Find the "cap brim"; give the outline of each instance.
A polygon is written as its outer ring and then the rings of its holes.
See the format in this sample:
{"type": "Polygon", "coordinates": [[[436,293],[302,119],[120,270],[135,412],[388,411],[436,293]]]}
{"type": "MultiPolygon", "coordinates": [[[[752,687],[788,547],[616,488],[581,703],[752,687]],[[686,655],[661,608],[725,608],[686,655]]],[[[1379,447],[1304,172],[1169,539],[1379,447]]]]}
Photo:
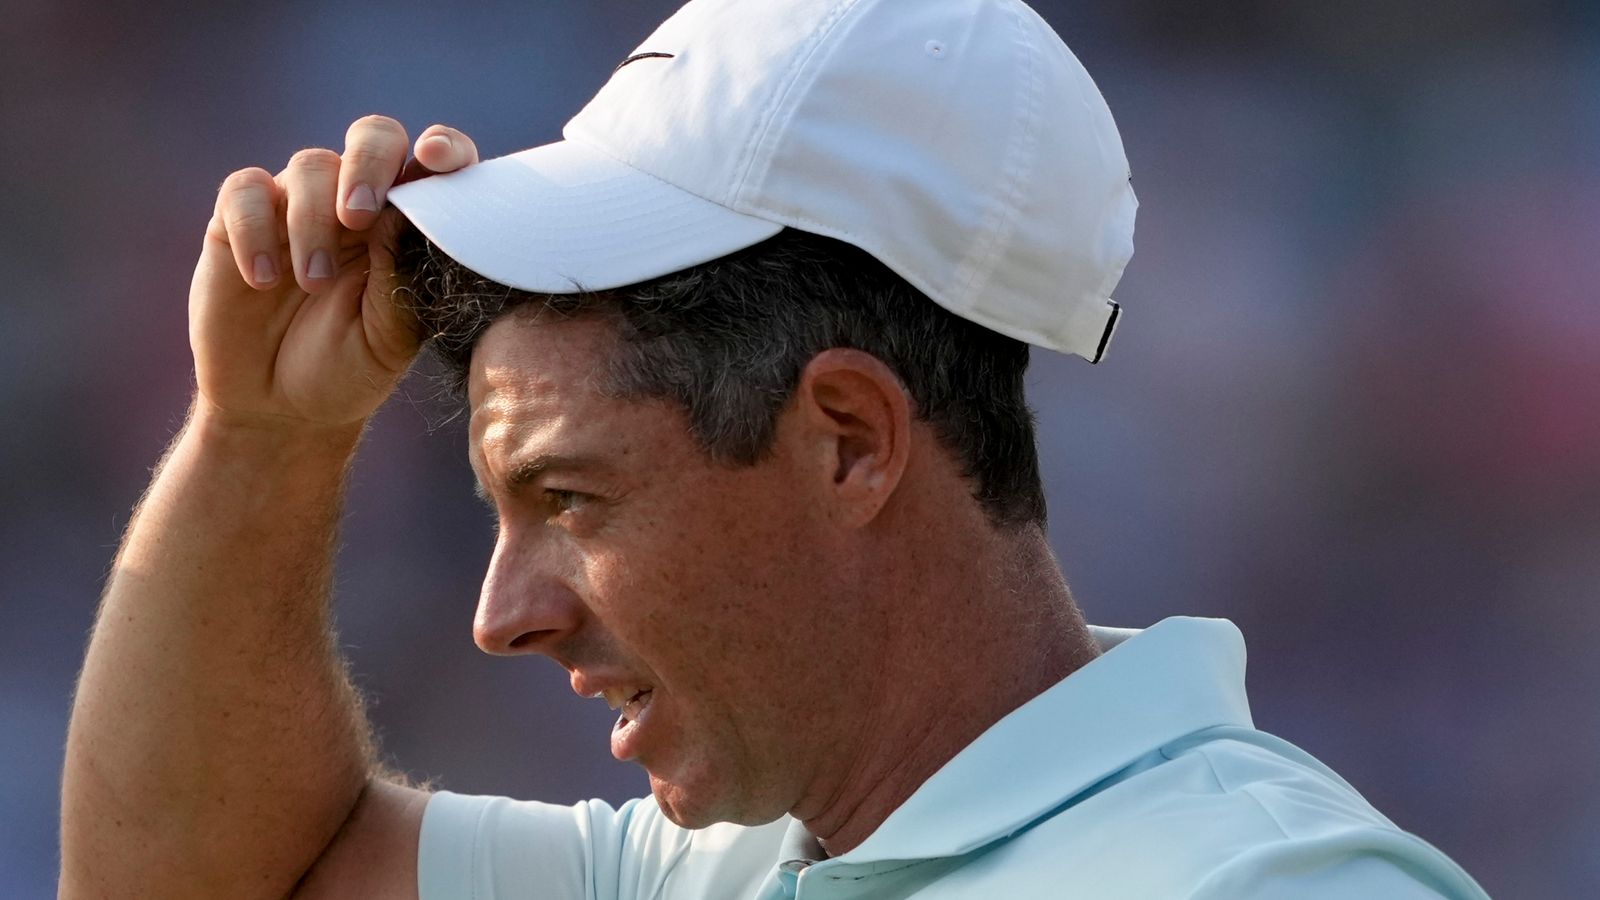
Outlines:
{"type": "Polygon", "coordinates": [[[482,162],[452,173],[436,175],[391,188],[387,197],[420,231],[449,256],[486,278],[526,291],[557,294],[616,288],[675,272],[748,247],[777,233],[784,226],[734,211],[676,187],[579,143],[561,141],[482,162]]]}

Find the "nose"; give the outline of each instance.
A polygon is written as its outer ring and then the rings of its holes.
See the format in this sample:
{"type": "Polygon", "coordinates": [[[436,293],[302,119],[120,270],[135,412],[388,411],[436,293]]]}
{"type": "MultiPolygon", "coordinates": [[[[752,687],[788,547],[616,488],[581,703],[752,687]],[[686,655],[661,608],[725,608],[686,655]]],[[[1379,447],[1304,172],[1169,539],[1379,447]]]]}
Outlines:
{"type": "Polygon", "coordinates": [[[483,652],[495,655],[518,655],[532,653],[550,653],[579,629],[583,622],[584,608],[581,599],[559,575],[559,570],[550,557],[554,548],[516,540],[512,532],[502,529],[483,583],[473,628],[474,641],[483,652]]]}

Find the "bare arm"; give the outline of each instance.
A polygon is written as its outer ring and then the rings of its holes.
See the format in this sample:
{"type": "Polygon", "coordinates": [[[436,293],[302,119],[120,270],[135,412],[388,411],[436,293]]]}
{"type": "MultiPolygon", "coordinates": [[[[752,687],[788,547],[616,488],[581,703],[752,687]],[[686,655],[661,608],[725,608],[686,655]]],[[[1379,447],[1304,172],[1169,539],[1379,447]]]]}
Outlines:
{"type": "Polygon", "coordinates": [[[370,755],[365,719],[330,640],[327,601],[331,550],[344,470],[356,437],[348,432],[298,438],[230,430],[198,412],[165,461],[119,554],[89,649],[74,706],[63,795],[63,896],[246,896],[284,896],[339,828],[363,787],[370,755]]]}
{"type": "MultiPolygon", "coordinates": [[[[190,291],[190,328],[199,390],[189,422],[164,459],[117,555],[79,682],[69,732],[63,787],[61,897],[284,897],[315,885],[415,886],[416,835],[425,794],[371,781],[374,755],[367,723],[332,637],[328,605],[330,570],[345,473],[366,420],[390,393],[418,348],[412,328],[389,303],[391,261],[383,245],[398,213],[345,207],[355,184],[372,182],[380,198],[401,169],[408,141],[396,122],[369,118],[352,126],[344,159],[328,151],[301,154],[276,178],[256,169],[237,172],[224,184],[190,291]],[[313,262],[317,249],[332,257],[332,273],[313,262]],[[277,271],[256,265],[264,252],[277,271]]],[[[444,171],[476,160],[476,150],[457,132],[455,147],[425,146],[417,144],[431,168],[444,171]]]]}

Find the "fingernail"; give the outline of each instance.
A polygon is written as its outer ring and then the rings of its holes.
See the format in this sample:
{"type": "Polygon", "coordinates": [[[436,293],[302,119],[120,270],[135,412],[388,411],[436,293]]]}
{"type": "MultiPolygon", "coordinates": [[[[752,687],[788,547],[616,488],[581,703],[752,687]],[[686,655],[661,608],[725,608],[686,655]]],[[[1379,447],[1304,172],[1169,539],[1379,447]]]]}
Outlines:
{"type": "Polygon", "coordinates": [[[453,151],[454,146],[453,141],[447,134],[436,134],[425,139],[423,144],[439,146],[445,150],[453,151]]]}
{"type": "Polygon", "coordinates": [[[255,281],[259,284],[267,284],[276,280],[277,275],[275,263],[267,253],[259,253],[254,260],[254,273],[255,281]]]}
{"type": "Polygon", "coordinates": [[[346,205],[347,210],[358,211],[378,211],[379,207],[375,193],[371,186],[364,183],[354,187],[347,196],[346,205]]]}
{"type": "Polygon", "coordinates": [[[313,253],[309,261],[307,271],[307,277],[313,279],[332,279],[335,273],[329,254],[324,250],[319,249],[313,253]]]}

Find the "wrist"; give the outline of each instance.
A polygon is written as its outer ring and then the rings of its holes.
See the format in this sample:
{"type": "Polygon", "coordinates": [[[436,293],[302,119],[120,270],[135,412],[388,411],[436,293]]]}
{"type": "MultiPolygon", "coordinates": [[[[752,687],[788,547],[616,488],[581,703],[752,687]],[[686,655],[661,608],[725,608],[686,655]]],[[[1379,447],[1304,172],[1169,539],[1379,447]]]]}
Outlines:
{"type": "Polygon", "coordinates": [[[205,447],[234,456],[253,457],[285,463],[322,460],[337,462],[341,467],[353,456],[365,429],[365,420],[335,426],[268,414],[242,413],[219,407],[197,392],[185,429],[205,447]]]}

